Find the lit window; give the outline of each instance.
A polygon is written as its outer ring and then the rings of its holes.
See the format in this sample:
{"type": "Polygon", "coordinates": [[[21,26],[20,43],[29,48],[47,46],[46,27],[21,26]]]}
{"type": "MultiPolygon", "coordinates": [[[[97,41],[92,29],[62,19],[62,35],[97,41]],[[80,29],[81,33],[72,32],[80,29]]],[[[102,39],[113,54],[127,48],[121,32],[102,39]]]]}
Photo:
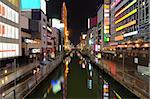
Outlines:
{"type": "Polygon", "coordinates": [[[4,17],[5,13],[5,9],[3,5],[2,7],[2,14],[4,17]]]}
{"type": "Polygon", "coordinates": [[[0,3],[0,16],[2,14],[1,7],[2,7],[0,3]]]}
{"type": "Polygon", "coordinates": [[[0,3],[0,15],[4,16],[3,17],[16,23],[19,23],[19,16],[18,12],[17,12],[6,5],[1,2],[0,3]]]}

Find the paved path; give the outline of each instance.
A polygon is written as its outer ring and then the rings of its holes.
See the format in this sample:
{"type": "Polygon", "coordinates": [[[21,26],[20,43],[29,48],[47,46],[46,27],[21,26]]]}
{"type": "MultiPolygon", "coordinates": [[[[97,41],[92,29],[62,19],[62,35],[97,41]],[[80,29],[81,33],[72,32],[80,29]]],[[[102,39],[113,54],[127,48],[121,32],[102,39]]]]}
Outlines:
{"type": "Polygon", "coordinates": [[[21,67],[18,68],[16,72],[14,72],[6,76],[0,78],[0,88],[15,80],[17,78],[21,76],[27,72],[31,70],[36,66],[34,65],[38,65],[40,63],[38,62],[34,63],[32,63],[28,65],[21,67]]]}

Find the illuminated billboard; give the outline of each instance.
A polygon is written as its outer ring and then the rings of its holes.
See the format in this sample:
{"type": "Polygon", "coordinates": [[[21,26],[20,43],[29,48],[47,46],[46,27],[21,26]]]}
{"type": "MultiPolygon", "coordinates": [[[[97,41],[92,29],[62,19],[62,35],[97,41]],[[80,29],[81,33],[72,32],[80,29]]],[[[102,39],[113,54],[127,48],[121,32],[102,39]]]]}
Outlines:
{"type": "Polygon", "coordinates": [[[119,35],[121,36],[116,36],[115,39],[115,41],[123,40],[124,39],[123,35],[119,35]]]}
{"type": "Polygon", "coordinates": [[[133,0],[132,2],[122,9],[117,13],[115,14],[115,18],[116,17],[122,13],[130,7],[137,2],[137,0],[133,0]]]}
{"type": "Polygon", "coordinates": [[[97,25],[97,16],[90,18],[90,27],[93,27],[97,25]]]}
{"type": "Polygon", "coordinates": [[[27,10],[36,9],[40,9],[40,0],[21,0],[21,10],[27,10]]]}
{"type": "Polygon", "coordinates": [[[46,15],[46,4],[45,0],[21,0],[20,4],[21,2],[20,6],[21,4],[21,10],[24,11],[29,11],[33,9],[41,9],[46,15]]]}
{"type": "Polygon", "coordinates": [[[112,8],[118,4],[121,3],[119,2],[123,0],[114,0],[114,2],[112,2],[111,7],[112,8]]]}
{"type": "Polygon", "coordinates": [[[12,57],[19,56],[19,44],[7,43],[1,43],[0,41],[0,60],[1,58],[5,58],[12,57]]]}
{"type": "Polygon", "coordinates": [[[137,9],[135,9],[133,10],[127,14],[122,17],[123,18],[118,19],[115,23],[116,24],[127,18],[132,15],[136,13],[137,11],[137,9]]]}
{"type": "Polygon", "coordinates": [[[46,4],[45,0],[40,0],[41,2],[41,7],[40,7],[42,11],[46,14],[46,4]]]}
{"type": "Polygon", "coordinates": [[[108,81],[107,83],[104,79],[103,90],[103,99],[109,99],[109,86],[108,81]]]}
{"type": "Polygon", "coordinates": [[[58,29],[64,28],[64,23],[61,23],[59,19],[53,18],[52,21],[52,27],[56,27],[58,29]]]}
{"type": "Polygon", "coordinates": [[[136,24],[136,20],[132,20],[134,21],[128,22],[128,23],[117,28],[116,27],[116,32],[117,32],[123,29],[131,26],[135,24],[136,24]]]}
{"type": "Polygon", "coordinates": [[[91,90],[93,86],[93,83],[92,79],[88,79],[87,82],[87,88],[91,90]]]}
{"type": "Polygon", "coordinates": [[[58,80],[54,81],[56,80],[52,80],[51,82],[52,88],[53,93],[55,94],[59,92],[60,90],[61,92],[61,82],[58,80]]]}

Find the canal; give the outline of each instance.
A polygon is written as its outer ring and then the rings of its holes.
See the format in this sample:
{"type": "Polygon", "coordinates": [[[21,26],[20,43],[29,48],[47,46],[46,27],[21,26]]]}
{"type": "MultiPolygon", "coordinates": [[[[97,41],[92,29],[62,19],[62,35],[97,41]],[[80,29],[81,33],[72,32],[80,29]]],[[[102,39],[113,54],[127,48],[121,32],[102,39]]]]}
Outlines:
{"type": "Polygon", "coordinates": [[[89,59],[85,57],[82,56],[79,52],[75,51],[74,51],[69,55],[71,56],[66,57],[60,65],[44,80],[26,97],[26,99],[31,98],[35,98],[42,99],[40,98],[49,99],[120,99],[125,98],[125,99],[129,98],[136,99],[139,98],[133,94],[119,83],[112,78],[106,73],[102,70],[101,70],[93,63],[91,63],[89,59]]]}

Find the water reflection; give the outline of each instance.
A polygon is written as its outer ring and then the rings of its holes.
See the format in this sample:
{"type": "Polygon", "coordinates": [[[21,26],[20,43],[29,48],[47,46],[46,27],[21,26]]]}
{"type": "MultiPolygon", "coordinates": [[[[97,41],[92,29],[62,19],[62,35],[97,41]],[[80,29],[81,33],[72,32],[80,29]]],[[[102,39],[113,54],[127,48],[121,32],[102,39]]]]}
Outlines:
{"type": "MultiPolygon", "coordinates": [[[[117,82],[117,84],[113,83],[116,81],[111,80],[113,79],[107,76],[109,75],[103,74],[103,71],[98,68],[92,63],[91,63],[89,59],[84,57],[79,53],[78,52],[76,53],[74,52],[64,59],[63,63],[53,72],[49,76],[49,77],[40,84],[45,86],[39,86],[31,96],[30,98],[36,98],[34,97],[40,98],[52,99],[51,98],[63,99],[61,98],[66,99],[66,97],[71,97],[67,95],[72,95],[72,99],[74,94],[75,93],[79,93],[76,95],[78,95],[77,99],[82,97],[80,95],[85,96],[81,98],[85,98],[87,97],[91,99],[98,99],[96,98],[103,99],[121,99],[125,97],[124,93],[126,96],[130,97],[129,92],[126,95],[125,88],[121,87],[117,82]],[[81,90],[80,92],[80,87],[82,87],[81,90]],[[76,87],[71,87],[74,86],[76,87]],[[73,88],[75,89],[70,89],[73,88]],[[73,90],[76,89],[78,90],[73,90]],[[44,90],[44,94],[43,92],[44,90]]],[[[113,75],[116,75],[116,69],[115,64],[109,63],[108,61],[109,67],[107,66],[110,70],[113,75]]]]}

